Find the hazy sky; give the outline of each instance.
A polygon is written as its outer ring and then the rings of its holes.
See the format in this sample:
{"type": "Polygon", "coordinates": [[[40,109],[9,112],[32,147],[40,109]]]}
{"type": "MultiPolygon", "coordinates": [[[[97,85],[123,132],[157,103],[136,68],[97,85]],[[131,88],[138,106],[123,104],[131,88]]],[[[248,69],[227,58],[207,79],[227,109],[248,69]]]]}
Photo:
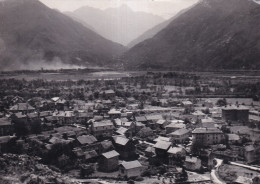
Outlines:
{"type": "Polygon", "coordinates": [[[105,9],[111,7],[117,7],[122,5],[123,4],[127,4],[132,10],[137,11],[142,11],[151,13],[162,16],[162,17],[166,18],[170,18],[182,9],[186,8],[192,5],[197,2],[199,1],[197,0],[39,0],[51,8],[54,8],[59,10],[63,12],[64,11],[72,11],[79,8],[83,6],[88,6],[101,9],[105,9]]]}

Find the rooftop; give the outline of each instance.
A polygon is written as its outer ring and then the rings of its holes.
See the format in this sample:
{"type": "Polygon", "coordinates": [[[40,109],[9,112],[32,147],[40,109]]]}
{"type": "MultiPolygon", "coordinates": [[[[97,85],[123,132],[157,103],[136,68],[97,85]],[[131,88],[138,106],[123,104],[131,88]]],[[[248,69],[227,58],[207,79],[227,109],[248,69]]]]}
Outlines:
{"type": "Polygon", "coordinates": [[[139,161],[135,160],[136,161],[130,161],[128,162],[124,161],[120,164],[126,169],[132,169],[142,167],[142,166],[139,161]]]}
{"type": "Polygon", "coordinates": [[[197,128],[193,130],[192,133],[199,134],[200,134],[207,133],[205,134],[214,133],[223,133],[220,129],[216,128],[197,128]]]}
{"type": "Polygon", "coordinates": [[[112,158],[120,155],[119,154],[119,153],[114,150],[112,151],[110,151],[102,154],[104,157],[110,159],[108,158],[112,158]]]}
{"type": "Polygon", "coordinates": [[[169,150],[167,149],[171,146],[171,142],[162,141],[158,141],[154,146],[154,148],[165,150],[169,150]]]}

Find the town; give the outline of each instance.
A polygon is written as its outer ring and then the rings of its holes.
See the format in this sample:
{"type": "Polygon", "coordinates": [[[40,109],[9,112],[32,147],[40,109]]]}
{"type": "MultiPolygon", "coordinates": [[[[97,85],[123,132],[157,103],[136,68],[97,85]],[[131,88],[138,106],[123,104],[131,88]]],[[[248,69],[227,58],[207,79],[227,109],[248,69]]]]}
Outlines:
{"type": "Polygon", "coordinates": [[[260,81],[252,76],[213,74],[203,74],[176,72],[147,72],[143,75],[125,77],[109,80],[104,79],[94,80],[48,80],[36,79],[32,80],[5,78],[0,80],[0,183],[60,184],[65,183],[208,183],[260,184],[260,116],[259,87],[260,81]]]}

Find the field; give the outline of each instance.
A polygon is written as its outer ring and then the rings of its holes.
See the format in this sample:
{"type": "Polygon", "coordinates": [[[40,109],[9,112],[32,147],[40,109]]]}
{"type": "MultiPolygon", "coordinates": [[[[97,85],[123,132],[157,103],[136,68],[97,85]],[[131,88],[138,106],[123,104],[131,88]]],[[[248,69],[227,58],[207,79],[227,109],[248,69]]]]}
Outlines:
{"type": "Polygon", "coordinates": [[[58,81],[71,80],[75,81],[80,80],[108,80],[119,79],[125,77],[135,76],[143,74],[143,72],[132,72],[104,71],[98,71],[96,72],[69,72],[55,72],[51,73],[51,72],[46,73],[42,72],[22,73],[14,73],[2,74],[0,75],[0,79],[12,79],[10,78],[16,79],[33,80],[40,79],[50,81],[54,80],[58,81]]]}

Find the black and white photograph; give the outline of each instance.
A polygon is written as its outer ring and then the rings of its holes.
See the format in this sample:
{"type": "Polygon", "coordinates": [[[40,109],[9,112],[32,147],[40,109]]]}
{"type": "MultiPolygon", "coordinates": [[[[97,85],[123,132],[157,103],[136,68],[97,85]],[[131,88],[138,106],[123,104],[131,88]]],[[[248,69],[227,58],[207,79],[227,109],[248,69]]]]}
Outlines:
{"type": "Polygon", "coordinates": [[[0,184],[260,184],[260,0],[0,0],[0,184]]]}

